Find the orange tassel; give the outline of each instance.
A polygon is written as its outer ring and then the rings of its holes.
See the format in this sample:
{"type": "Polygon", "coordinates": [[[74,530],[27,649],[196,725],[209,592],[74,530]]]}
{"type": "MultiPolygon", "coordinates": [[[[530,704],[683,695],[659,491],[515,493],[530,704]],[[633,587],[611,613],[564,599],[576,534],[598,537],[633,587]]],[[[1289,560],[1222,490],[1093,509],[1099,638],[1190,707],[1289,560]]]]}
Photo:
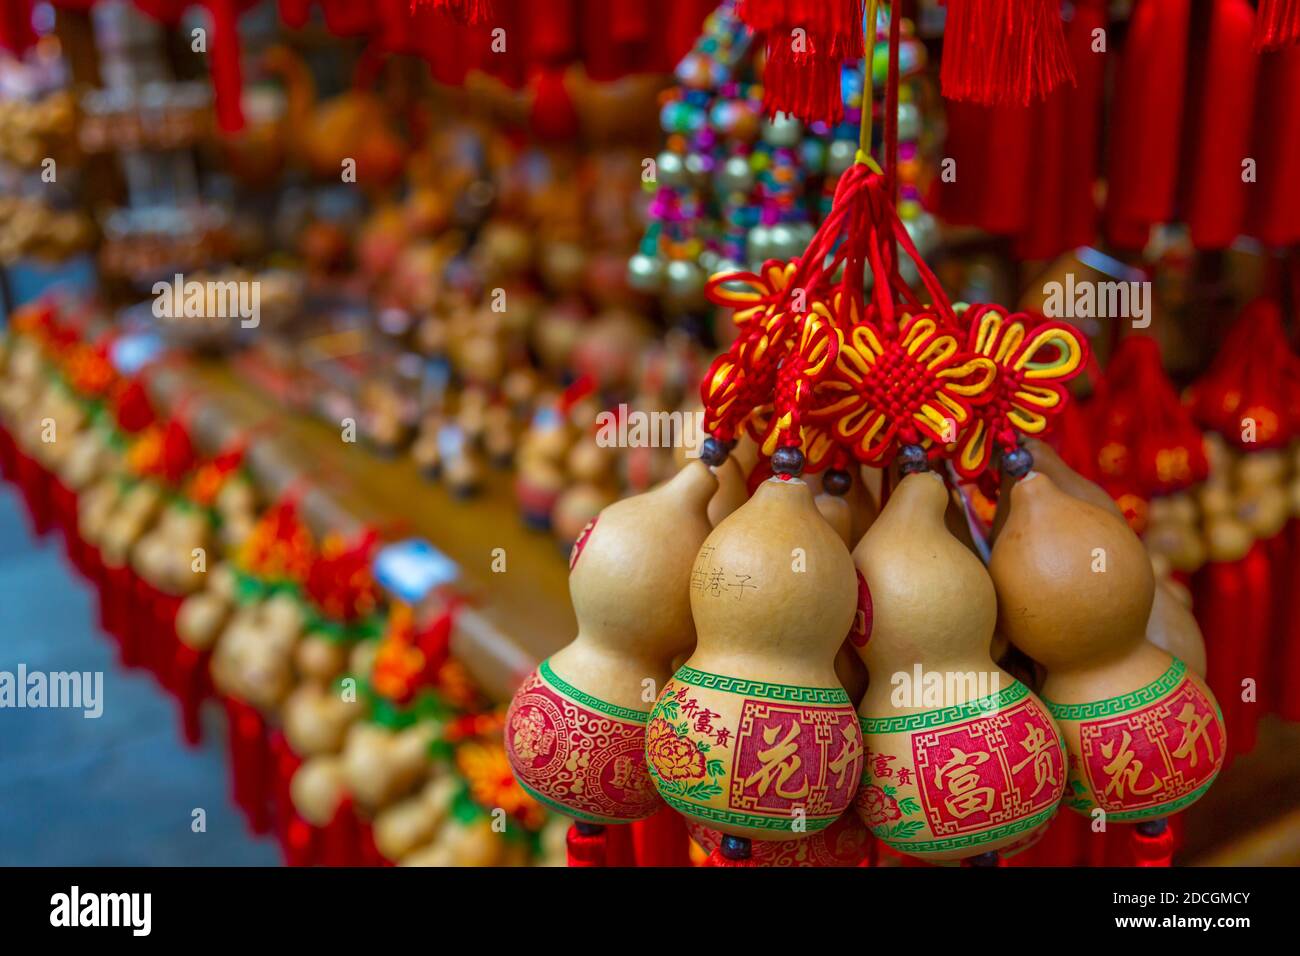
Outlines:
{"type": "Polygon", "coordinates": [[[941,74],[943,96],[987,105],[1014,104],[1026,105],[1066,82],[1074,84],[1074,75],[1062,24],[1059,0],[949,0],[941,74]]]}

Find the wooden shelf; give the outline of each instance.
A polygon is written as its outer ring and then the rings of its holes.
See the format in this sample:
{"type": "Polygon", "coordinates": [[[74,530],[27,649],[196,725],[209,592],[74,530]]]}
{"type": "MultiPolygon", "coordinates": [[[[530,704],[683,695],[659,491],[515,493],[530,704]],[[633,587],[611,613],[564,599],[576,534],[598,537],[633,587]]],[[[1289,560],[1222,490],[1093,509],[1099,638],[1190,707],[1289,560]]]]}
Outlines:
{"type": "Polygon", "coordinates": [[[305,478],[356,519],[385,531],[424,537],[459,565],[463,576],[461,586],[472,606],[461,616],[452,646],[489,695],[505,702],[536,663],[571,640],[577,628],[568,596],[566,555],[551,536],[526,529],[514,503],[511,472],[491,470],[478,497],[455,499],[442,484],[425,479],[408,455],[386,458],[342,440],[339,429],[286,410],[239,379],[224,362],[191,361],[177,377],[220,412],[237,429],[268,422],[274,423],[258,434],[305,478]],[[491,570],[496,548],[505,550],[505,572],[491,570]]]}

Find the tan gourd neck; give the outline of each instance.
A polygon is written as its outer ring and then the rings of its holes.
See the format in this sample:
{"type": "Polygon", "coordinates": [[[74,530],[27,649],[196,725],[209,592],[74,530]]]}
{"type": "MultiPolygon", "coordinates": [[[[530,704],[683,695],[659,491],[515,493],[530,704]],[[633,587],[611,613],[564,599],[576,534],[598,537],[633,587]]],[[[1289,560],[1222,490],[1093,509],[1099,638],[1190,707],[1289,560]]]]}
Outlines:
{"type": "Polygon", "coordinates": [[[770,478],[759,486],[752,498],[721,523],[703,544],[692,570],[691,602],[699,644],[690,665],[732,676],[808,686],[839,686],[832,663],[851,623],[856,605],[856,579],[847,547],[818,511],[808,485],[800,479],[770,478]]]}
{"type": "Polygon", "coordinates": [[[1051,671],[1083,670],[1124,658],[1142,643],[1154,596],[1154,578],[1145,547],[1122,519],[1107,510],[1065,493],[1048,475],[1032,471],[1010,489],[1011,501],[1007,519],[993,548],[989,569],[997,591],[1001,631],[1019,648],[1051,671]]]}
{"type": "Polygon", "coordinates": [[[890,676],[897,671],[911,672],[916,665],[935,670],[957,669],[990,672],[994,669],[988,652],[996,619],[996,598],[991,579],[979,559],[949,531],[944,519],[950,498],[942,478],[931,471],[905,476],[892,492],[888,502],[855,551],[853,561],[866,580],[872,599],[872,622],[869,640],[859,651],[872,676],[872,688],[888,689],[890,676]]]}
{"type": "Polygon", "coordinates": [[[570,574],[570,593],[578,623],[578,634],[570,648],[581,648],[609,661],[623,660],[634,668],[647,661],[658,661],[663,668],[674,655],[690,650],[695,638],[687,594],[689,568],[697,546],[710,529],[706,508],[717,487],[717,480],[702,461],[689,462],[673,479],[647,492],[610,505],[602,511],[570,574]]]}

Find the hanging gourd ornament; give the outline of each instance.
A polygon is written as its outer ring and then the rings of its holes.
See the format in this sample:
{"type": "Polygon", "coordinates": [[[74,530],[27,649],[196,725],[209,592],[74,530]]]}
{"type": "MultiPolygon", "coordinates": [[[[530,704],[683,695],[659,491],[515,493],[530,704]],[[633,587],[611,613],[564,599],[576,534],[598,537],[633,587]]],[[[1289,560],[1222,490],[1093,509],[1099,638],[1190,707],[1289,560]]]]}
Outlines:
{"type": "Polygon", "coordinates": [[[856,612],[856,579],[846,546],[817,511],[808,485],[790,471],[764,481],[752,498],[716,527],[700,549],[690,576],[690,602],[699,638],[695,652],[666,685],[654,707],[646,733],[647,763],[660,793],[668,804],[691,820],[733,836],[752,839],[792,839],[827,828],[850,806],[862,764],[861,739],[852,703],[837,679],[833,661],[856,612]]]}
{"type": "Polygon", "coordinates": [[[690,650],[695,640],[688,587],[692,562],[711,529],[706,509],[718,483],[704,461],[692,461],[665,485],[606,507],[580,535],[571,552],[570,593],[579,626],[576,640],[541,663],[516,692],[506,718],[505,743],[513,772],[525,790],[543,804],[578,821],[600,825],[647,818],[662,806],[645,770],[646,687],[660,688],[669,680],[672,658],[690,650]]]}
{"type": "Polygon", "coordinates": [[[904,448],[900,467],[905,475],[852,555],[870,596],[870,630],[853,640],[872,678],[859,710],[867,757],[856,809],[877,838],[906,855],[937,862],[985,856],[1020,843],[1052,818],[1064,791],[1067,767],[1063,742],[1045,706],[1028,688],[994,663],[989,650],[997,615],[997,601],[990,577],[980,560],[947,529],[944,518],[950,497],[942,477],[927,469],[922,448],[904,448]]]}
{"type": "Polygon", "coordinates": [[[1112,513],[1062,491],[1048,475],[1033,471],[1031,454],[1021,448],[1003,456],[1004,467],[1016,481],[1010,490],[1010,511],[994,545],[989,568],[998,594],[1000,632],[1048,671],[1041,694],[1065,738],[1071,766],[1065,804],[1086,815],[1099,808],[1114,822],[1156,821],[1195,802],[1213,782],[1223,764],[1226,738],[1221,712],[1206,684],[1182,662],[1144,639],[1152,608],[1155,584],[1150,559],[1136,534],[1112,513]]]}

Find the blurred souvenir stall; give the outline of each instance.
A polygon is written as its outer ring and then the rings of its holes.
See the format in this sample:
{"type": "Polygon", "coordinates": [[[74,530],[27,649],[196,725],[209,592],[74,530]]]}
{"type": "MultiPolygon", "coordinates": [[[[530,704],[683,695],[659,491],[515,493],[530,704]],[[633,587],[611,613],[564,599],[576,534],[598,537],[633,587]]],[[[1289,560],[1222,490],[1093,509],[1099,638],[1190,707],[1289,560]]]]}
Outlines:
{"type": "Polygon", "coordinates": [[[52,536],[96,594],[97,625],[120,667],[150,674],[188,747],[224,749],[230,796],[248,826],[296,866],[1049,866],[1292,865],[1300,862],[1300,457],[1300,3],[1295,0],[320,0],[0,0],[0,462],[37,536],[52,536]]]}

